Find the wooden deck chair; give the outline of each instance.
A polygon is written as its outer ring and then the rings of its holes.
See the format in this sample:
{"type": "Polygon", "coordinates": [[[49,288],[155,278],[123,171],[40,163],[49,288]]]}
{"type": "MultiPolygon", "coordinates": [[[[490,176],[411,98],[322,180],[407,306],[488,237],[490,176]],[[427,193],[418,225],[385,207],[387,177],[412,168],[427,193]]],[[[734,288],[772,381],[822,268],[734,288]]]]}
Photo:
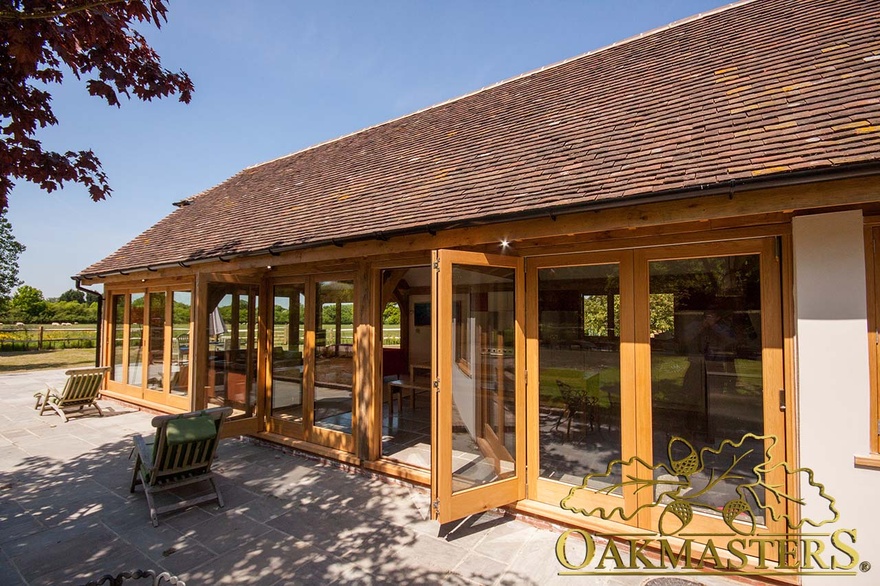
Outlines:
{"type": "Polygon", "coordinates": [[[219,407],[177,415],[164,415],[153,418],[152,424],[156,429],[154,441],[150,444],[140,435],[133,436],[137,455],[131,481],[130,492],[134,492],[137,485],[142,484],[148,502],[153,527],[158,526],[158,514],[186,508],[201,503],[217,500],[220,507],[224,506],[222,496],[214,481],[211,466],[215,456],[221,425],[232,412],[231,407],[219,407]],[[212,493],[183,500],[173,504],[157,507],[154,501],[154,494],[203,481],[210,483],[212,493]]]}
{"type": "Polygon", "coordinates": [[[109,372],[110,367],[90,368],[72,369],[65,372],[68,377],[64,387],[61,391],[47,384],[47,389],[34,395],[37,401],[34,409],[40,409],[41,417],[47,408],[54,410],[61,417],[64,422],[68,421],[65,409],[77,407],[79,411],[88,406],[94,407],[100,416],[104,415],[96,402],[102,386],[105,374],[109,372]]]}

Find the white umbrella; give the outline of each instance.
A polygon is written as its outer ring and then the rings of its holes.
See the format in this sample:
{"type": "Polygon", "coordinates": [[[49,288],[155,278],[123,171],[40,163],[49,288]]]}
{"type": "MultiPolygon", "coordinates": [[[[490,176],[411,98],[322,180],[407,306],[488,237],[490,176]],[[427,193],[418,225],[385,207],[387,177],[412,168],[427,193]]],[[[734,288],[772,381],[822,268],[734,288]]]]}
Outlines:
{"type": "Polygon", "coordinates": [[[209,315],[208,324],[208,330],[209,336],[218,336],[226,333],[227,329],[221,315],[218,307],[209,315]]]}

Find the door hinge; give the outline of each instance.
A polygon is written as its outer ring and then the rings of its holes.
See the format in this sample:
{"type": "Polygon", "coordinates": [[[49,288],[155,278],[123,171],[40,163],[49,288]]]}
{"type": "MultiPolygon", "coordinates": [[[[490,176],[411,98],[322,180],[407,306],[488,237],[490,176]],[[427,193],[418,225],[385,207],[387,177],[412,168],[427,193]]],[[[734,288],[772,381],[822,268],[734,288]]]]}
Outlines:
{"type": "Polygon", "coordinates": [[[434,512],[435,517],[439,517],[440,513],[440,503],[439,499],[435,499],[432,503],[432,507],[434,512]]]}
{"type": "Polygon", "coordinates": [[[440,386],[440,382],[439,378],[435,378],[432,384],[432,386],[435,390],[439,390],[440,386]]]}
{"type": "Polygon", "coordinates": [[[439,260],[435,260],[433,263],[433,268],[438,271],[439,271],[440,266],[439,265],[439,260]]]}
{"type": "Polygon", "coordinates": [[[786,411],[787,406],[786,404],[786,400],[785,393],[784,389],[780,389],[779,392],[779,407],[780,411],[786,411]]]}
{"type": "Polygon", "coordinates": [[[880,435],[880,420],[878,420],[877,423],[877,434],[880,435]]]}

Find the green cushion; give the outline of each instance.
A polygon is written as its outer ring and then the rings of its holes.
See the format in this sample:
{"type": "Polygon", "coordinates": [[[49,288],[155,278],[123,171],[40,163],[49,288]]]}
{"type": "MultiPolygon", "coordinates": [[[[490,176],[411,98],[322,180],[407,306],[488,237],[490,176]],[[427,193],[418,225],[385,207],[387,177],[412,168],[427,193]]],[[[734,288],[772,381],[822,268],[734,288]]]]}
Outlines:
{"type": "Polygon", "coordinates": [[[216,427],[213,419],[207,416],[202,415],[197,417],[176,419],[168,422],[166,429],[166,437],[168,445],[175,445],[214,438],[216,435],[216,427]]]}

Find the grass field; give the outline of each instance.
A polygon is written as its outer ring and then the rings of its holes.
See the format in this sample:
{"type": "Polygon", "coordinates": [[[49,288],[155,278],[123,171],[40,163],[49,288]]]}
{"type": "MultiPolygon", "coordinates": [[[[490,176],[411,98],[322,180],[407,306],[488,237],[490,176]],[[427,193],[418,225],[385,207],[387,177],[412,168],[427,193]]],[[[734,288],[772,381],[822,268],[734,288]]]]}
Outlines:
{"type": "Polygon", "coordinates": [[[74,348],[68,349],[19,352],[6,352],[0,353],[0,373],[7,373],[34,370],[67,368],[94,365],[95,359],[95,348],[87,349],[74,348]]]}

